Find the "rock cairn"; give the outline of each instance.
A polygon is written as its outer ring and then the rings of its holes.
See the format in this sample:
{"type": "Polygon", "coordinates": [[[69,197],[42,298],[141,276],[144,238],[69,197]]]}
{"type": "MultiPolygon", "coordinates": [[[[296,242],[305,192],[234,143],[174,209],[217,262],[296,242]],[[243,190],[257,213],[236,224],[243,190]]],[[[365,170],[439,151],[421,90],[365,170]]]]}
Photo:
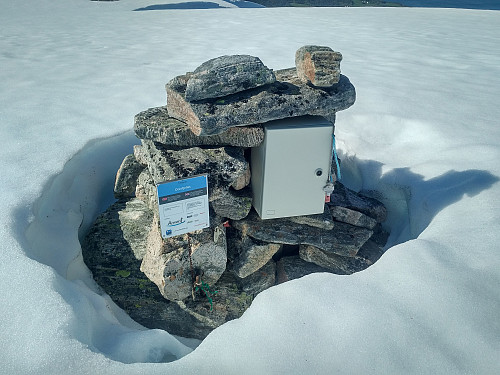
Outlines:
{"type": "Polygon", "coordinates": [[[249,160],[250,149],[259,145],[264,139],[263,122],[303,115],[321,115],[334,123],[336,112],[353,105],[356,91],[347,78],[340,74],[341,54],[327,47],[305,46],[296,51],[296,68],[273,71],[265,66],[258,58],[244,55],[224,56],[207,61],[191,73],[176,77],[166,84],[167,106],[149,109],[136,115],[134,129],[141,142],[123,161],[116,178],[115,195],[118,201],[99,217],[82,245],[84,258],[99,285],[134,319],[147,327],[165,329],[171,333],[187,337],[204,338],[210,331],[227,321],[241,316],[256,294],[276,284],[314,272],[349,274],[365,269],[382,255],[387,235],[380,225],[386,218],[386,209],[379,201],[349,190],[338,181],[323,214],[266,220],[261,220],[252,208],[251,175],[249,160]],[[187,177],[208,172],[208,183],[211,227],[199,231],[165,239],[160,234],[156,184],[173,179],[187,177]],[[194,283],[202,281],[210,288],[193,288],[194,283]]]}

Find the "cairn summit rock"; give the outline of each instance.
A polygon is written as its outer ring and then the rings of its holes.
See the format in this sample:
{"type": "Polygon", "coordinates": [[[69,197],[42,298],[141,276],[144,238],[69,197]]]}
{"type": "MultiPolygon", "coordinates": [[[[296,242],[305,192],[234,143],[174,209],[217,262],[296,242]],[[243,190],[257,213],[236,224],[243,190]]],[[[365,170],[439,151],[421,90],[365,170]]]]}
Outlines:
{"type": "Polygon", "coordinates": [[[189,75],[177,76],[166,85],[167,95],[167,106],[169,115],[187,124],[194,134],[201,136],[219,134],[226,131],[232,127],[260,124],[268,121],[304,115],[321,115],[334,123],[336,112],[350,107],[355,101],[355,89],[347,77],[341,75],[338,83],[332,86],[319,89],[304,83],[299,79],[295,68],[275,71],[277,81],[271,84],[240,92],[218,99],[214,99],[197,102],[190,102],[186,100],[186,92],[189,75]]]}
{"type": "Polygon", "coordinates": [[[341,53],[334,51],[329,47],[309,45],[299,48],[296,53],[295,60],[297,70],[297,74],[300,80],[305,83],[310,82],[315,86],[320,87],[328,87],[338,83],[340,78],[340,63],[342,59],[341,53]]]}
{"type": "Polygon", "coordinates": [[[188,102],[214,98],[219,98],[242,91],[272,83],[276,81],[273,71],[266,67],[259,58],[247,55],[228,55],[215,58],[208,61],[199,66],[190,76],[187,82],[185,94],[185,98],[188,102]]]}

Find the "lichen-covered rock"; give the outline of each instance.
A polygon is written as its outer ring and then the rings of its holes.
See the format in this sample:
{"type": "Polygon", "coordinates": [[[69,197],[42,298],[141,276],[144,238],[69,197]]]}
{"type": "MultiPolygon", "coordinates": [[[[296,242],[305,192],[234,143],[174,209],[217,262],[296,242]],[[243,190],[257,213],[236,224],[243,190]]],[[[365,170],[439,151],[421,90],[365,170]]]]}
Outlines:
{"type": "Polygon", "coordinates": [[[338,83],[329,87],[319,89],[303,83],[297,76],[295,68],[276,71],[277,82],[271,84],[237,93],[218,100],[214,99],[197,102],[188,102],[185,97],[186,88],[189,77],[185,75],[176,77],[166,85],[167,95],[167,106],[170,116],[185,122],[194,133],[201,136],[219,134],[232,127],[259,124],[273,120],[305,115],[317,115],[334,120],[335,112],[348,108],[355,102],[355,89],[347,77],[341,75],[338,83]]]}
{"type": "Polygon", "coordinates": [[[266,67],[259,58],[247,55],[227,55],[215,58],[205,62],[196,69],[190,76],[187,82],[185,97],[187,101],[194,101],[213,98],[218,98],[249,89],[272,83],[276,80],[273,71],[266,67]]]}
{"type": "Polygon", "coordinates": [[[148,236],[146,253],[141,264],[141,271],[145,273],[149,279],[155,283],[164,297],[172,301],[180,301],[191,295],[195,275],[201,275],[203,281],[211,285],[215,284],[225,270],[227,259],[227,249],[225,229],[220,225],[180,236],[162,239],[158,225],[154,225],[148,236]]]}
{"type": "Polygon", "coordinates": [[[341,183],[337,181],[335,184],[335,188],[330,197],[330,203],[327,204],[331,207],[334,206],[349,208],[348,209],[362,213],[371,218],[375,219],[378,224],[384,222],[387,216],[387,209],[381,202],[373,198],[368,197],[350,190],[341,183]]]}
{"type": "MultiPolygon", "coordinates": [[[[190,294],[184,301],[169,301],[162,296],[157,286],[140,271],[141,259],[141,250],[146,248],[146,238],[153,221],[153,213],[146,208],[144,203],[137,199],[133,199],[128,202],[119,201],[111,206],[99,216],[82,243],[82,251],[85,262],[91,271],[95,280],[100,286],[113,300],[122,309],[133,319],[144,326],[153,329],[162,329],[179,336],[203,339],[214,329],[229,320],[240,317],[250,304],[253,298],[252,287],[259,292],[269,286],[270,275],[266,275],[266,279],[253,282],[233,276],[223,274],[215,284],[211,284],[210,288],[217,292],[213,297],[213,310],[205,294],[200,291],[196,292],[194,302],[190,294]]],[[[266,268],[272,275],[274,281],[274,271],[266,268]]]]}
{"type": "Polygon", "coordinates": [[[251,191],[247,189],[239,191],[234,191],[230,189],[228,190],[221,190],[217,195],[210,203],[211,206],[218,216],[234,220],[240,220],[246,217],[252,208],[252,198],[251,191]]]}
{"type": "Polygon", "coordinates": [[[338,83],[340,76],[340,63],[342,59],[341,53],[333,51],[330,47],[310,45],[299,48],[296,52],[295,61],[298,77],[305,83],[310,82],[314,85],[320,87],[328,87],[338,83]]]}
{"type": "Polygon", "coordinates": [[[240,184],[242,180],[246,180],[249,167],[249,163],[245,160],[242,148],[230,147],[225,147],[204,149],[196,147],[178,150],[171,150],[164,147],[160,144],[146,140],[142,141],[144,151],[148,161],[148,167],[155,184],[175,179],[194,176],[199,174],[208,173],[208,180],[209,198],[215,198],[210,194],[219,190],[227,190],[232,184],[240,184]]]}
{"type": "Polygon", "coordinates": [[[199,290],[195,293],[195,299],[189,298],[176,302],[183,311],[196,320],[196,327],[189,327],[190,322],[186,320],[186,327],[183,329],[191,332],[183,337],[193,337],[201,339],[205,337],[214,329],[228,321],[234,319],[239,318],[251,304],[253,300],[253,296],[243,290],[240,286],[238,278],[229,272],[225,272],[215,284],[209,286],[209,290],[208,297],[203,291],[199,290]]]}
{"type": "Polygon", "coordinates": [[[138,176],[144,168],[144,166],[137,162],[133,154],[130,154],[125,157],[120,166],[117,172],[115,180],[114,190],[114,194],[115,198],[119,199],[130,198],[135,196],[135,190],[138,176]]]}
{"type": "Polygon", "coordinates": [[[217,135],[207,136],[196,136],[189,128],[186,124],[168,115],[167,107],[158,107],[149,109],[140,113],[135,116],[134,128],[137,138],[151,140],[173,148],[183,147],[206,146],[220,146],[255,147],[262,143],[264,136],[264,132],[262,126],[258,125],[243,127],[231,128],[224,132],[217,135]]]}
{"type": "Polygon", "coordinates": [[[102,272],[107,275],[109,271],[112,275],[117,270],[130,270],[139,266],[146,247],[147,235],[151,228],[153,220],[153,213],[140,199],[132,199],[128,201],[116,202],[97,218],[82,244],[84,260],[91,270],[96,266],[94,276],[99,278],[102,272]],[[125,264],[121,258],[129,260],[125,264]],[[120,269],[115,264],[120,264],[120,269]]]}
{"type": "Polygon", "coordinates": [[[358,251],[361,247],[371,236],[373,232],[365,228],[357,227],[336,221],[333,230],[327,230],[315,227],[308,227],[306,231],[302,226],[291,221],[287,218],[263,220],[259,218],[255,211],[251,211],[247,218],[232,223],[234,227],[249,236],[255,239],[271,243],[279,243],[293,245],[305,244],[315,246],[325,251],[344,256],[355,256],[358,251]]]}

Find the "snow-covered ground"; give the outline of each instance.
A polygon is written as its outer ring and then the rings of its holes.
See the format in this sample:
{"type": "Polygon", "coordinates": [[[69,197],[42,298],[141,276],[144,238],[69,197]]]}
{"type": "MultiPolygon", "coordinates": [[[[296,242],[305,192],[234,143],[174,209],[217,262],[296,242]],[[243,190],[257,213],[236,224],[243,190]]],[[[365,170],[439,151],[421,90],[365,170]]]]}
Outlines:
{"type": "Polygon", "coordinates": [[[197,1],[184,5],[182,0],[123,0],[119,2],[93,2],[86,0],[25,0],[21,2],[2,1],[0,16],[0,124],[1,154],[0,221],[0,374],[466,374],[500,374],[500,183],[500,105],[499,12],[446,9],[340,8],[220,9],[237,4],[214,0],[219,8],[197,1]],[[133,116],[142,110],[165,103],[164,84],[174,76],[192,70],[207,59],[225,54],[248,54],[260,57],[267,66],[277,69],[293,66],[295,50],[305,44],[327,45],[343,53],[342,69],[357,88],[356,105],[337,115],[336,134],[346,183],[355,189],[376,190],[390,208],[391,247],[379,262],[365,271],[351,276],[316,274],[275,287],[259,295],[244,316],[215,330],[194,351],[164,331],[143,329],[129,319],[107,297],[99,293],[81,260],[78,238],[101,209],[111,202],[111,184],[122,157],[131,151],[133,116]],[[159,10],[133,11],[154,6],[159,10]],[[169,363],[142,363],[177,359],[169,363]]]}

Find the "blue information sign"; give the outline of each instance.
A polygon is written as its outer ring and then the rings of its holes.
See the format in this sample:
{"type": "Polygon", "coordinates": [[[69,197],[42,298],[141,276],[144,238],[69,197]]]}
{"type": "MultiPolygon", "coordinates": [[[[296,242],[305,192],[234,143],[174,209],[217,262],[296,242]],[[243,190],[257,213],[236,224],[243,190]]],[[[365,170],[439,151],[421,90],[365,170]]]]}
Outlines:
{"type": "Polygon", "coordinates": [[[162,183],[157,185],[160,221],[160,225],[163,239],[205,228],[209,226],[208,188],[207,175],[205,174],[188,178],[175,180],[162,183]]]}

